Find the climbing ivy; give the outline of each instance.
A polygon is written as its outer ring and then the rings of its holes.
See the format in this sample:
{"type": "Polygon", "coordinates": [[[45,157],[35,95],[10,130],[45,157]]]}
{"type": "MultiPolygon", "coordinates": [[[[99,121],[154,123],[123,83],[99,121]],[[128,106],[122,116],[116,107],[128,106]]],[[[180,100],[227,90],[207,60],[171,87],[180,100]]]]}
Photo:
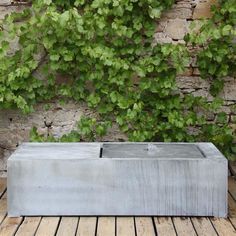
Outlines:
{"type": "Polygon", "coordinates": [[[197,63],[199,67],[201,74],[202,78],[210,80],[212,82],[210,91],[212,95],[216,96],[223,89],[225,77],[228,76],[235,77],[236,73],[236,0],[220,0],[217,5],[212,6],[212,13],[213,15],[211,19],[200,22],[202,25],[198,31],[192,34],[188,34],[186,37],[187,42],[189,42],[193,45],[199,47],[198,54],[197,63]]]}
{"type": "Polygon", "coordinates": [[[222,125],[208,124],[207,117],[209,112],[216,112],[222,103],[217,99],[209,104],[205,98],[181,94],[176,85],[176,75],[183,71],[189,60],[188,50],[185,45],[161,44],[154,43],[153,38],[156,26],[156,21],[164,11],[172,6],[174,0],[58,0],[34,0],[32,8],[8,16],[2,26],[0,57],[0,107],[5,108],[17,107],[26,113],[32,111],[35,103],[52,99],[73,99],[77,101],[85,101],[90,108],[97,110],[98,118],[83,117],[78,124],[78,129],[69,134],[57,139],[51,136],[47,137],[38,134],[35,128],[31,130],[31,140],[36,141],[73,141],[96,140],[105,135],[108,129],[115,123],[119,126],[120,130],[126,133],[130,141],[212,141],[230,158],[235,150],[233,146],[234,131],[226,124],[221,115],[222,125]],[[17,40],[20,48],[12,52],[11,44],[17,40]],[[58,73],[62,79],[58,80],[58,73]]]}

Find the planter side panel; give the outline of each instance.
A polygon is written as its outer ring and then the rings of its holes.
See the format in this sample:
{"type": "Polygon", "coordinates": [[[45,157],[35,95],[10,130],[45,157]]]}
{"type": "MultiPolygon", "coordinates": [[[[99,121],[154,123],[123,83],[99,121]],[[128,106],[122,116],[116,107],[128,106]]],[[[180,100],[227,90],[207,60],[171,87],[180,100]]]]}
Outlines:
{"type": "Polygon", "coordinates": [[[65,160],[27,160],[21,161],[13,160],[9,160],[8,167],[8,216],[33,215],[169,215],[216,216],[225,217],[227,214],[227,160],[221,159],[176,160],[144,159],[121,159],[99,158],[101,159],[65,160]]]}

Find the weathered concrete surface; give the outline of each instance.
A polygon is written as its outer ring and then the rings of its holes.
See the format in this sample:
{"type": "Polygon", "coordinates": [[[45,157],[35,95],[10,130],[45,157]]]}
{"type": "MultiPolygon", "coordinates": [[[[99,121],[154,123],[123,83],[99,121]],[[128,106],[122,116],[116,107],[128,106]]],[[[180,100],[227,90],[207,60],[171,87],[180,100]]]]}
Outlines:
{"type": "Polygon", "coordinates": [[[32,143],[23,145],[8,159],[8,216],[33,215],[163,215],[192,216],[206,216],[227,217],[227,191],[228,167],[226,158],[210,143],[183,144],[143,143],[115,143],[110,144],[94,143],[55,143],[32,143]],[[100,145],[105,153],[100,157],[100,145]]]}

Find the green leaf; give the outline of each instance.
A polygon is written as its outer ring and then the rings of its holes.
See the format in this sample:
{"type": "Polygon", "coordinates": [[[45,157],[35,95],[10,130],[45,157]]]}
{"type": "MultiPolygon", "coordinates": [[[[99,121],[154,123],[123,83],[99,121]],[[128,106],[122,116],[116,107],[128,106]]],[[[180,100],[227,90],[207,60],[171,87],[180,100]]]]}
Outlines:
{"type": "Polygon", "coordinates": [[[70,16],[70,12],[68,11],[66,11],[62,13],[59,17],[59,22],[62,27],[65,27],[69,20],[70,16]]]}
{"type": "Polygon", "coordinates": [[[54,61],[58,61],[60,57],[58,54],[53,54],[51,55],[50,56],[50,60],[54,61]]]}
{"type": "Polygon", "coordinates": [[[222,29],[222,35],[227,36],[225,35],[229,35],[232,29],[232,26],[230,25],[225,25],[222,29]]]}
{"type": "Polygon", "coordinates": [[[149,10],[149,14],[151,18],[160,18],[161,14],[161,9],[159,8],[152,8],[149,10]]]}

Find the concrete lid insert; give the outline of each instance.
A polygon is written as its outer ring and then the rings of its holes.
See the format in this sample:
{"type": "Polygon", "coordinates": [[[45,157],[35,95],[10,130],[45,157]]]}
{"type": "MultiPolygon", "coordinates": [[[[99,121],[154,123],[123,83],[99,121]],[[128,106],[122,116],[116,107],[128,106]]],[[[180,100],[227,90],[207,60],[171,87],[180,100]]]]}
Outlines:
{"type": "Polygon", "coordinates": [[[203,154],[198,146],[194,144],[173,144],[169,143],[168,145],[166,144],[144,143],[136,144],[138,143],[127,143],[121,144],[123,143],[117,144],[118,143],[113,144],[109,143],[109,144],[104,143],[103,145],[102,158],[205,158],[204,154],[203,154]]]}

